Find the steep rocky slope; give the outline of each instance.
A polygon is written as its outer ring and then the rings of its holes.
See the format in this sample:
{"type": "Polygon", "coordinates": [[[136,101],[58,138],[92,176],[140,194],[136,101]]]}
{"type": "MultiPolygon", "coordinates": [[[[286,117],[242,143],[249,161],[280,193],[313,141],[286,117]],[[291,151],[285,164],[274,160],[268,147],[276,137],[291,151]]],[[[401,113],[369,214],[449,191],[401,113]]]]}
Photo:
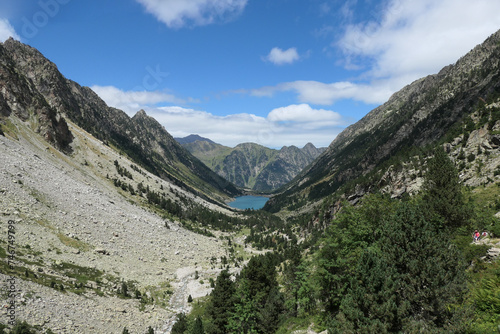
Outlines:
{"type": "Polygon", "coordinates": [[[91,90],[63,77],[57,67],[36,50],[10,38],[0,48],[0,53],[2,68],[0,104],[7,106],[1,114],[7,116],[14,110],[15,115],[25,120],[35,113],[44,117],[36,117],[33,123],[48,140],[57,144],[61,149],[66,150],[72,138],[65,125],[64,117],[66,117],[104,142],[115,147],[132,158],[137,163],[162,178],[173,180],[203,194],[221,201],[240,193],[233,185],[218,176],[181,147],[155,119],[145,117],[143,111],[135,118],[128,117],[123,111],[109,107],[91,90]]]}
{"type": "Polygon", "coordinates": [[[304,148],[300,149],[294,146],[284,147],[279,150],[270,149],[254,143],[248,143],[240,144],[233,148],[227,147],[202,138],[197,140],[186,140],[181,138],[182,145],[195,156],[198,158],[219,175],[233,183],[241,187],[257,191],[270,192],[275,190],[289,182],[326,149],[321,148],[319,149],[309,142],[304,148]]]}
{"type": "Polygon", "coordinates": [[[65,152],[71,151],[69,145],[72,140],[72,136],[68,129],[66,122],[58,113],[57,110],[47,103],[42,93],[37,91],[37,87],[33,82],[34,73],[30,72],[25,75],[20,72],[11,56],[9,51],[0,45],[0,120],[11,115],[15,116],[24,121],[31,120],[31,126],[49,142],[53,144],[59,149],[65,152]]]}
{"type": "Polygon", "coordinates": [[[438,142],[454,127],[458,126],[477,110],[485,101],[494,99],[500,90],[500,32],[496,32],[481,45],[476,47],[454,64],[444,68],[438,73],[416,81],[396,93],[384,104],[370,112],[362,119],[339,134],[324,153],[292,182],[287,187],[283,193],[268,202],[267,209],[277,211],[295,203],[306,203],[318,201],[333,193],[347,183],[379,169],[382,163],[412,147],[421,147],[438,142]]]}
{"type": "MultiPolygon", "coordinates": [[[[143,333],[150,326],[163,334],[177,312],[186,311],[188,295],[203,296],[209,291],[208,278],[215,278],[218,271],[212,269],[212,259],[228,255],[222,242],[218,238],[204,236],[185,230],[179,222],[158,216],[153,209],[148,209],[146,195],[132,195],[113,184],[113,180],[141,184],[153,191],[162,192],[171,200],[180,204],[193,201],[215,210],[232,213],[186,191],[172,182],[166,181],[138,167],[131,161],[71,122],[67,125],[72,134],[71,156],[62,153],[46,142],[44,138],[32,130],[29,123],[10,115],[9,126],[0,138],[0,266],[2,290],[8,278],[14,277],[16,293],[16,318],[61,333],[120,333],[126,327],[134,333],[143,333]],[[15,226],[14,239],[9,239],[9,225],[15,226]],[[123,283],[128,287],[128,297],[123,294],[123,283]],[[200,280],[193,279],[197,270],[200,280]],[[117,165],[128,173],[120,173],[117,165]],[[11,263],[7,254],[13,254],[11,263]]],[[[7,323],[9,319],[2,311],[0,323],[7,323]]],[[[9,300],[2,298],[1,305],[6,306],[9,300]]]]}
{"type": "MultiPolygon", "coordinates": [[[[240,192],[232,185],[217,175],[174,141],[161,125],[142,111],[131,118],[121,111],[107,106],[93,91],[64,78],[53,64],[34,49],[11,39],[0,45],[0,196],[0,275],[2,296],[0,306],[4,309],[15,304],[15,319],[58,333],[121,333],[125,326],[133,333],[145,332],[150,325],[158,333],[168,333],[176,314],[189,310],[188,296],[201,297],[210,291],[208,278],[215,278],[220,270],[214,266],[229,254],[217,231],[208,237],[185,230],[186,220],[180,220],[175,212],[160,210],[151,203],[151,197],[156,196],[175,209],[186,212],[193,208],[204,208],[230,216],[234,215],[221,201],[240,192]]],[[[6,324],[12,319],[2,311],[0,323],[6,324]]],[[[189,222],[191,228],[199,222],[189,222]]]]}
{"type": "MultiPolygon", "coordinates": [[[[500,99],[496,98],[494,102],[485,104],[477,111],[468,116],[466,120],[471,126],[469,130],[457,135],[452,133],[442,143],[443,148],[447,152],[459,171],[463,184],[472,188],[494,186],[500,179],[500,99]],[[479,116],[487,114],[486,118],[479,116]]],[[[423,172],[426,167],[426,159],[418,156],[413,156],[398,164],[391,164],[386,168],[382,168],[373,177],[372,187],[379,189],[384,193],[388,193],[393,197],[399,197],[406,193],[412,195],[419,191],[423,181],[423,172]]],[[[351,196],[352,199],[362,197],[366,191],[370,191],[369,187],[358,187],[357,192],[351,196]]]]}
{"type": "Polygon", "coordinates": [[[223,195],[230,196],[238,195],[240,192],[235,186],[219,176],[202,163],[176,142],[173,138],[154,118],[147,116],[145,112],[141,109],[131,120],[136,130],[137,135],[132,138],[133,142],[140,146],[142,151],[147,152],[148,156],[152,156],[155,162],[161,159],[165,160],[169,162],[168,169],[169,175],[163,175],[180,185],[184,183],[191,186],[190,188],[191,192],[212,196],[214,196],[210,194],[224,191],[223,195]],[[182,180],[180,183],[175,180],[182,180]]]}

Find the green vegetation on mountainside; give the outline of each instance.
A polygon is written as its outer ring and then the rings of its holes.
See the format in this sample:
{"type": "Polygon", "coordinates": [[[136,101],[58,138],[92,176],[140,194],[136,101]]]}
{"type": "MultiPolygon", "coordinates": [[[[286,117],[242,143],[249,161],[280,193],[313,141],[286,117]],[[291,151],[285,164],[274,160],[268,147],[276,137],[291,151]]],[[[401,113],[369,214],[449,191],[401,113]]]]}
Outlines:
{"type": "MultiPolygon", "coordinates": [[[[327,329],[332,333],[399,333],[403,332],[464,333],[492,332],[500,319],[497,294],[500,284],[495,275],[498,271],[498,262],[489,263],[480,260],[487,248],[471,244],[471,232],[475,227],[500,232],[500,222],[491,215],[495,202],[489,202],[486,208],[473,203],[460,184],[457,169],[442,149],[438,147],[428,164],[424,188],[421,194],[400,200],[378,194],[368,195],[356,207],[344,202],[341,212],[328,222],[328,226],[314,243],[304,242],[290,245],[286,250],[276,247],[275,252],[252,259],[234,281],[226,271],[222,272],[216,282],[215,289],[195,314],[182,317],[185,328],[190,328],[195,321],[202,322],[204,333],[288,333],[297,329],[305,329],[313,322],[317,331],[327,329]],[[482,221],[485,216],[489,217],[487,223],[482,221]]],[[[179,326],[177,333],[190,333],[179,326]]]]}

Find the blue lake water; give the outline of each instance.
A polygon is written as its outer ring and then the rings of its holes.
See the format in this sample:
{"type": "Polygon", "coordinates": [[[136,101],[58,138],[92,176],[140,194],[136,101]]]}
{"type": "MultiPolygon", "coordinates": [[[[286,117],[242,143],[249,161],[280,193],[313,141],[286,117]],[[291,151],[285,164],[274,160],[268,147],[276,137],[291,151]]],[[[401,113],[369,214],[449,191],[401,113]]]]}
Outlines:
{"type": "Polygon", "coordinates": [[[228,203],[229,206],[234,208],[241,209],[251,209],[258,210],[262,208],[266,203],[269,199],[268,197],[260,196],[243,196],[239,197],[236,197],[234,201],[228,203]]]}

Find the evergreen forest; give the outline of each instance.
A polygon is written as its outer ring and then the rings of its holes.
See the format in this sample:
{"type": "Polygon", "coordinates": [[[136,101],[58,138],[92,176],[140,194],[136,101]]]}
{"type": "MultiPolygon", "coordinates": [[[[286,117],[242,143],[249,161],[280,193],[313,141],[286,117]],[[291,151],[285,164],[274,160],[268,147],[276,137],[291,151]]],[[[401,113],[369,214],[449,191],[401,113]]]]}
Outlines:
{"type": "Polygon", "coordinates": [[[497,262],[483,261],[489,247],[485,244],[472,244],[472,232],[475,228],[489,231],[491,237],[500,235],[500,223],[491,215],[499,208],[481,206],[468,189],[462,186],[455,165],[439,145],[428,160],[424,183],[419,195],[397,199],[377,193],[366,195],[356,206],[344,201],[339,212],[329,219],[324,228],[307,240],[288,242],[282,247],[274,237],[274,250],[251,258],[238,274],[232,275],[227,268],[220,273],[209,296],[195,301],[191,314],[179,314],[172,333],[288,333],[310,327],[316,332],[341,333],[492,333],[497,331],[500,308],[500,268],[497,262]]]}

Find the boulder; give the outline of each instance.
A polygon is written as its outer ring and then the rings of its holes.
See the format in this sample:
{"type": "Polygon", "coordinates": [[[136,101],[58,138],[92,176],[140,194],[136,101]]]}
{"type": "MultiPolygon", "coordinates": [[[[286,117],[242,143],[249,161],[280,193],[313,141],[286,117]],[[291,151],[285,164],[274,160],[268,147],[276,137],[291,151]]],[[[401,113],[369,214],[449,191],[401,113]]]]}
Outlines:
{"type": "Polygon", "coordinates": [[[99,254],[107,255],[111,254],[106,250],[101,248],[97,248],[96,247],[95,252],[99,254]]]}

